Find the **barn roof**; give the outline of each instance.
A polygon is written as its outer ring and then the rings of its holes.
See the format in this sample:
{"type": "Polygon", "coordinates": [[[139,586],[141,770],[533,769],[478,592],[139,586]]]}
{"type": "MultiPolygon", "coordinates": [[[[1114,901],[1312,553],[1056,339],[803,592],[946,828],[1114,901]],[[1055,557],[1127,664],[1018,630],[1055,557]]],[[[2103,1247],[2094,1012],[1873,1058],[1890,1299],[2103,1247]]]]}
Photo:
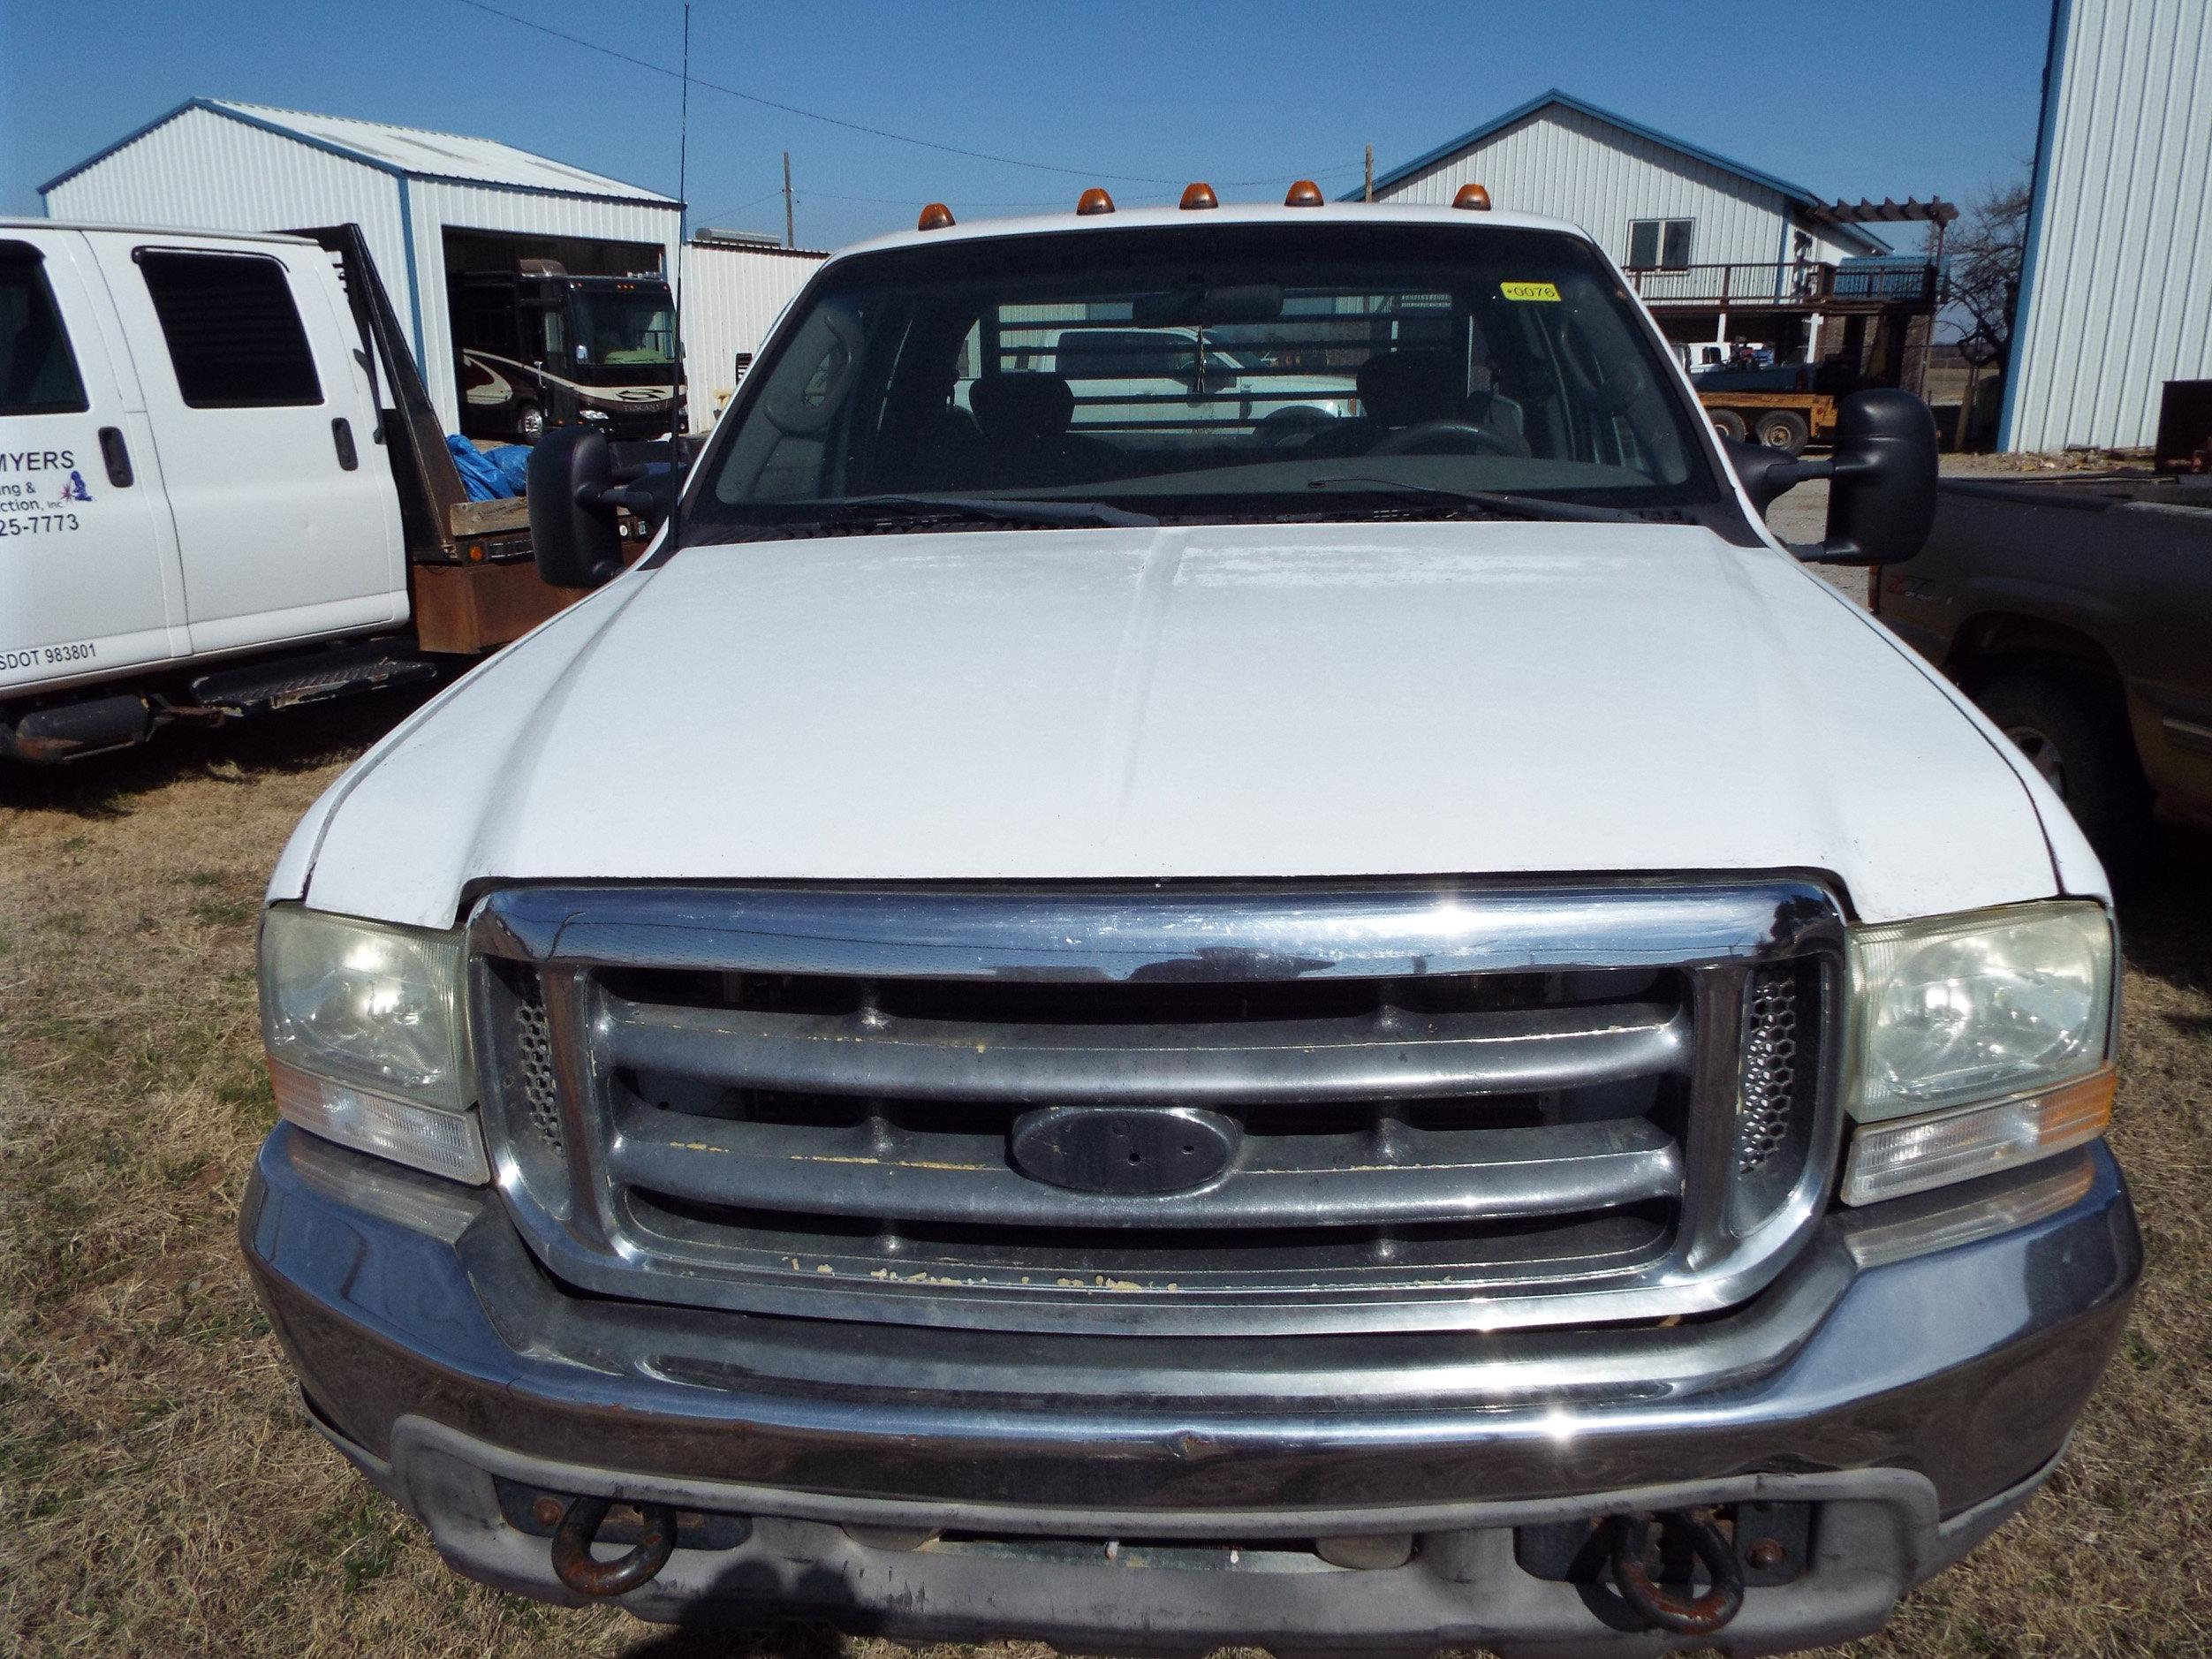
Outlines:
{"type": "MultiPolygon", "coordinates": [[[[1828,207],[1826,200],[1801,186],[1729,158],[1645,124],[1608,110],[1555,87],[1403,164],[1376,176],[1373,186],[1378,193],[1435,167],[1497,133],[1553,106],[1562,107],[1697,160],[1779,194],[1807,213],[1828,207]]],[[[1872,250],[1886,252],[1889,246],[1869,233],[1842,225],[1837,227],[1845,237],[1862,241],[1872,250]]],[[[1345,200],[1356,200],[1360,193],[1354,190],[1345,200]]]]}
{"type": "Polygon", "coordinates": [[[199,110],[285,137],[397,176],[535,193],[599,198],[674,208],[678,203],[666,195],[491,140],[330,115],[298,111],[225,100],[194,97],[39,186],[44,194],[189,111],[199,110]]]}

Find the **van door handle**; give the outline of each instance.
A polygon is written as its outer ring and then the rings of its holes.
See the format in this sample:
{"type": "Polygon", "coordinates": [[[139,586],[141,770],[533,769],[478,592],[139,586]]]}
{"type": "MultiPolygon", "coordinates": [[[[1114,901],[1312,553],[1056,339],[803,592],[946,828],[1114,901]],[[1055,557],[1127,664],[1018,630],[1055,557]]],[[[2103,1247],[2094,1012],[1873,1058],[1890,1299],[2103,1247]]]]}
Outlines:
{"type": "Polygon", "coordinates": [[[359,458],[355,443],[348,420],[342,417],[333,419],[331,424],[335,446],[340,466],[345,470],[351,471],[358,469],[359,458]]]}
{"type": "Polygon", "coordinates": [[[118,428],[106,427],[99,429],[98,437],[109,481],[114,488],[128,488],[135,481],[124,436],[118,428]]]}

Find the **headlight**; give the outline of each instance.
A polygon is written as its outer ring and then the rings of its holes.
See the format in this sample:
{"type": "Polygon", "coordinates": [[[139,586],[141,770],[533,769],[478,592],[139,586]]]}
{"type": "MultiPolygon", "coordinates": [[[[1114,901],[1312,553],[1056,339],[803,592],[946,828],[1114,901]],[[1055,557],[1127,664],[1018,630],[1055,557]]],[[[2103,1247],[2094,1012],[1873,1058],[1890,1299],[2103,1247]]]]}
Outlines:
{"type": "Polygon", "coordinates": [[[461,992],[461,936],[403,928],[281,905],[265,913],[261,942],[260,978],[263,1034],[281,1115],[318,1134],[454,1178],[481,1183],[489,1176],[472,1104],[473,1090],[461,992]]]}
{"type": "Polygon", "coordinates": [[[1842,1196],[1856,1204],[1948,1183],[2076,1145],[2102,1132],[2112,1098],[2109,1066],[2114,986],[2114,939],[2108,913],[2093,902],[2059,901],[1854,930],[1850,946],[1855,1039],[1846,1102],[1860,1125],[1842,1196]]]}

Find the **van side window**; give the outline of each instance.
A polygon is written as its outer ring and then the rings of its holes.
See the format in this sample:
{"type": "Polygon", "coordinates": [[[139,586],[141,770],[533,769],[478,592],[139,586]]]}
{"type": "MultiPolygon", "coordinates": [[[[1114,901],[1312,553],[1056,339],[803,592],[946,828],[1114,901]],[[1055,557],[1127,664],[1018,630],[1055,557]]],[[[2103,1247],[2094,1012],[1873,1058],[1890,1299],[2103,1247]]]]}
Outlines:
{"type": "Polygon", "coordinates": [[[194,408],[228,408],[319,404],[322,399],[310,348],[281,262],[267,256],[190,253],[140,248],[134,255],[153,300],[185,404],[194,408]]]}
{"type": "Polygon", "coordinates": [[[37,253],[27,245],[0,243],[0,415],[31,415],[83,412],[89,408],[82,382],[37,253]]]}

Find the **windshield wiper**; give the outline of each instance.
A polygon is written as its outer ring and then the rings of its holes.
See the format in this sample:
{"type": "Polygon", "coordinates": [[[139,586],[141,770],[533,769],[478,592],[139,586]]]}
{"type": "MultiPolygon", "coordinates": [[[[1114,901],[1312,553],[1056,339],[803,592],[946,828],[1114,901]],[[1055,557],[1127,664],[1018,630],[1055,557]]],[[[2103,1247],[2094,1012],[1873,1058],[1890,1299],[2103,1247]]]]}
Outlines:
{"type": "Polygon", "coordinates": [[[889,494],[852,498],[837,504],[838,518],[875,508],[920,518],[969,519],[996,522],[1033,524],[1047,527],[1112,526],[1121,527],[1157,526],[1158,519],[1097,503],[1001,497],[951,496],[889,494]]]}
{"type": "Polygon", "coordinates": [[[1587,504],[1575,504],[1512,493],[1470,490],[1364,475],[1334,475],[1308,481],[1309,489],[1335,485],[1358,486],[1377,495],[1406,495],[1436,498],[1504,517],[1549,521],[1648,523],[1636,511],[1587,504]]]}

